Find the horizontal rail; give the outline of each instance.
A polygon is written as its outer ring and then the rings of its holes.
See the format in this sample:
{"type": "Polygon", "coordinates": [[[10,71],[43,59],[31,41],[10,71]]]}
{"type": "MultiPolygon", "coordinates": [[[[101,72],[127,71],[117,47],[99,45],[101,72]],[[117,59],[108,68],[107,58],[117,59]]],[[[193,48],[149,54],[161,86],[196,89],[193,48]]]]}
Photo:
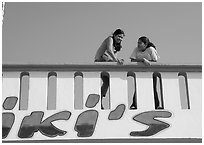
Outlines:
{"type": "Polygon", "coordinates": [[[90,72],[99,71],[121,71],[119,72],[126,71],[145,72],[202,72],[202,65],[172,65],[160,64],[156,64],[149,66],[140,65],[132,63],[133,64],[118,65],[115,63],[109,63],[105,62],[107,63],[103,63],[89,64],[90,65],[84,64],[3,64],[2,66],[2,70],[3,72],[8,71],[86,71],[90,72]]]}
{"type": "Polygon", "coordinates": [[[202,139],[200,138],[163,138],[151,139],[147,138],[143,139],[129,139],[131,138],[125,139],[127,138],[122,139],[118,138],[120,139],[73,139],[53,140],[14,140],[4,141],[3,139],[2,143],[202,143],[202,139]]]}

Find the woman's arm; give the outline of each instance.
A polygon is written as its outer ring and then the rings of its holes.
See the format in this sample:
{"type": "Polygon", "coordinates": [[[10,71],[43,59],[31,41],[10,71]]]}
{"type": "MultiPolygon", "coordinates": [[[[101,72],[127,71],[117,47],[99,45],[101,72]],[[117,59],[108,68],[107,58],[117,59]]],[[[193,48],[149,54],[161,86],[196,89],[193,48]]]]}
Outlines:
{"type": "Polygon", "coordinates": [[[149,48],[148,49],[149,53],[151,57],[151,61],[153,62],[157,62],[158,58],[158,55],[156,50],[152,47],[151,47],[149,48]]]}
{"type": "Polygon", "coordinates": [[[120,62],[115,55],[113,49],[113,39],[109,37],[108,39],[107,46],[107,52],[115,62],[120,62]]]}
{"type": "Polygon", "coordinates": [[[130,58],[131,60],[131,62],[144,62],[144,58],[140,59],[141,58],[130,58]]]}
{"type": "Polygon", "coordinates": [[[134,58],[136,59],[131,58],[131,62],[143,62],[144,64],[148,66],[151,65],[150,61],[144,58],[139,59],[141,58],[134,58]]]}

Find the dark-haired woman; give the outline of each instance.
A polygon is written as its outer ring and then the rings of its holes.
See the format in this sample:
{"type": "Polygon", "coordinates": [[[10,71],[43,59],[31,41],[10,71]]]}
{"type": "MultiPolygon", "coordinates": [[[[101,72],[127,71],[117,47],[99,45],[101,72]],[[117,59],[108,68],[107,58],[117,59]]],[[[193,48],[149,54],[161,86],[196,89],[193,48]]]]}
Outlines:
{"type": "MultiPolygon", "coordinates": [[[[104,40],[99,48],[96,53],[95,58],[95,62],[117,62],[119,64],[123,64],[123,59],[118,59],[116,55],[116,53],[120,51],[122,47],[121,43],[125,35],[124,31],[120,29],[116,29],[118,30],[115,30],[112,36],[109,36],[104,40]]],[[[105,75],[103,75],[101,76],[103,83],[101,87],[101,108],[104,109],[102,104],[102,100],[104,96],[105,98],[108,89],[109,87],[109,77],[105,75]]]]}
{"type": "Polygon", "coordinates": [[[109,36],[104,40],[99,48],[96,53],[95,58],[95,62],[117,62],[119,64],[123,64],[123,60],[122,59],[118,59],[116,55],[116,53],[120,51],[122,47],[121,43],[125,35],[124,31],[120,29],[119,29],[115,30],[115,31],[112,36],[109,36]]]}
{"type": "MultiPolygon", "coordinates": [[[[138,39],[137,47],[134,50],[130,57],[132,63],[133,62],[142,62],[146,65],[151,65],[150,61],[151,62],[157,62],[157,61],[159,57],[156,50],[156,46],[151,42],[150,41],[147,37],[143,36],[138,39]]],[[[155,104],[155,108],[158,109],[163,109],[162,102],[163,101],[160,101],[158,97],[157,88],[156,86],[158,82],[157,83],[157,79],[155,75],[153,75],[153,86],[154,92],[155,104]]],[[[136,95],[134,92],[133,98],[133,102],[131,106],[130,107],[131,109],[135,109],[137,108],[136,103],[136,95]]]]}
{"type": "Polygon", "coordinates": [[[157,61],[159,57],[157,53],[155,45],[151,42],[150,41],[147,37],[143,36],[138,39],[137,46],[132,53],[130,57],[132,63],[133,62],[142,62],[146,65],[151,65],[150,61],[151,62],[155,62],[157,61]]]}

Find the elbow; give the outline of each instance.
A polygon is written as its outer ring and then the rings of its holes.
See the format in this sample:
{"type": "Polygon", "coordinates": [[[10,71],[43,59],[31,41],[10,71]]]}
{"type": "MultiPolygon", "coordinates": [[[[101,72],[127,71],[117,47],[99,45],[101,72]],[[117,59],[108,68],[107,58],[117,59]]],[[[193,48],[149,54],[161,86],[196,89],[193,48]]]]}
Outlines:
{"type": "Polygon", "coordinates": [[[136,60],[136,58],[132,57],[130,57],[130,61],[133,62],[137,61],[136,60]]]}

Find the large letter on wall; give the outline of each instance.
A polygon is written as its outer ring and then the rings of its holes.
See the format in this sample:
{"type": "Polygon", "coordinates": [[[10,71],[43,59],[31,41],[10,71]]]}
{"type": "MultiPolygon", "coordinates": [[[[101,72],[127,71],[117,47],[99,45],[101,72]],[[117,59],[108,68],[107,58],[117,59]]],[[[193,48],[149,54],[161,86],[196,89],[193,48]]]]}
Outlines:
{"type": "Polygon", "coordinates": [[[146,111],[148,112],[144,112],[135,116],[133,119],[134,120],[141,123],[149,126],[149,128],[143,131],[134,131],[129,134],[132,136],[150,136],[155,134],[166,128],[168,128],[170,125],[167,123],[154,119],[154,118],[158,117],[167,118],[171,117],[171,112],[165,111],[146,111]]]}
{"type": "MultiPolygon", "coordinates": [[[[15,116],[14,113],[6,112],[4,113],[2,113],[2,137],[3,139],[7,137],[12,127],[15,120],[15,116]]],[[[7,97],[4,102],[3,104],[3,108],[6,110],[12,110],[15,106],[17,102],[18,98],[13,96],[14,97],[7,97]]]]}
{"type": "Polygon", "coordinates": [[[56,135],[62,136],[67,133],[66,132],[66,131],[61,130],[56,127],[52,124],[53,121],[62,120],[67,120],[70,118],[71,114],[69,111],[63,111],[55,114],[49,117],[42,122],[42,117],[43,119],[44,112],[40,111],[34,111],[36,112],[32,112],[31,115],[27,116],[25,116],[22,122],[19,130],[18,135],[21,138],[31,138],[34,134],[35,132],[39,131],[43,134],[49,137],[53,137],[58,136],[56,135]]]}

